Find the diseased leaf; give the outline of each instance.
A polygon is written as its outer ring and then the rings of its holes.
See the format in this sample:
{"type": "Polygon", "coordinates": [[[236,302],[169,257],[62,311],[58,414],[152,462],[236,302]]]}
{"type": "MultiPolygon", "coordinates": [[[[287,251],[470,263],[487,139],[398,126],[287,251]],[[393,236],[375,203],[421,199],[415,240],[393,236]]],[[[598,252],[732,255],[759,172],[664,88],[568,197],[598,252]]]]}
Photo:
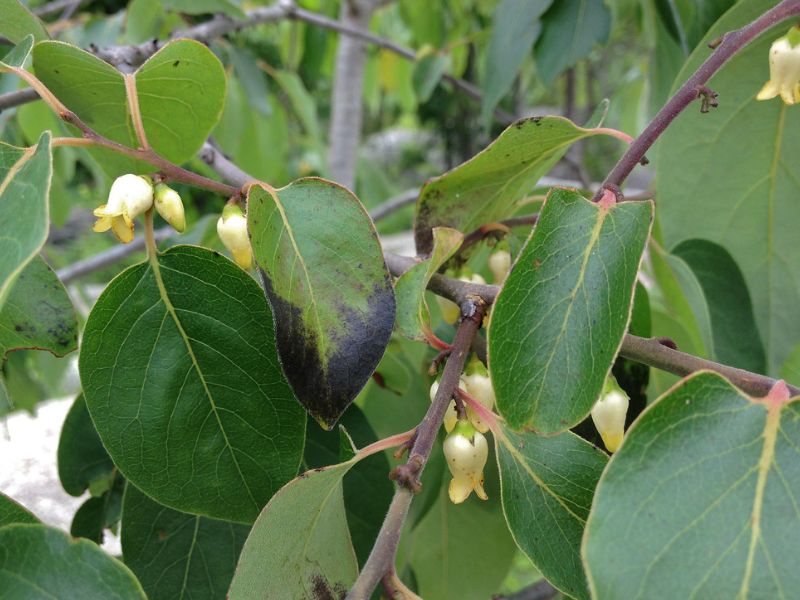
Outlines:
{"type": "Polygon", "coordinates": [[[639,264],[649,233],[653,207],[652,202],[626,202],[606,207],[589,201],[573,190],[553,188],[545,202],[536,226],[514,265],[494,305],[488,337],[489,366],[496,393],[498,409],[511,427],[517,429],[529,424],[539,432],[552,433],[568,429],[586,416],[599,396],[627,328],[639,264]]]}
{"type": "Polygon", "coordinates": [[[510,531],[516,543],[542,574],[555,586],[572,598],[589,599],[589,594],[580,554],[581,541],[596,485],[607,462],[607,456],[592,445],[571,432],[566,432],[554,437],[539,436],[532,432],[516,433],[504,428],[495,438],[502,492],[503,508],[510,531]]]}
{"type": "Polygon", "coordinates": [[[113,474],[115,466],[102,443],[89,414],[83,394],[76,398],[65,419],[62,428],[57,453],[57,459],[59,478],[65,491],[73,496],[80,496],[95,483],[102,480],[109,480],[113,474]]]}
{"type": "Polygon", "coordinates": [[[713,357],[721,363],[762,374],[766,368],[765,353],[754,318],[752,305],[747,285],[737,264],[724,248],[705,239],[684,240],[673,249],[672,254],[685,262],[689,267],[701,286],[709,313],[711,330],[713,337],[713,357]]]}
{"type": "Polygon", "coordinates": [[[766,399],[749,398],[716,373],[701,372],[691,375],[649,407],[626,434],[625,440],[601,478],[586,530],[583,551],[593,599],[620,598],[778,598],[792,593],[800,582],[794,550],[800,531],[800,520],[797,515],[797,498],[800,493],[800,463],[796,441],[800,435],[800,402],[774,392],[766,399]]]}
{"type": "Polygon", "coordinates": [[[355,458],[347,462],[306,472],[283,487],[269,502],[256,521],[242,551],[228,595],[230,600],[273,598],[342,598],[357,577],[358,566],[347,526],[342,490],[342,479],[359,458],[355,458]]]}
{"type": "Polygon", "coordinates": [[[38,523],[39,521],[31,512],[8,496],[0,493],[0,527],[17,523],[38,523]]]}
{"type": "Polygon", "coordinates": [[[611,12],[604,2],[596,0],[557,0],[541,18],[542,32],[536,42],[535,53],[537,73],[548,87],[558,75],[587,56],[595,45],[607,41],[611,27],[611,12]]]}
{"type": "Polygon", "coordinates": [[[383,354],[391,334],[395,313],[395,301],[390,277],[374,227],[362,205],[346,188],[317,177],[299,180],[273,193],[256,184],[248,189],[248,223],[255,259],[262,271],[262,277],[275,318],[277,345],[283,369],[299,401],[324,428],[330,429],[369,379],[383,354]]]}
{"type": "Polygon", "coordinates": [[[540,16],[552,5],[552,0],[501,0],[495,10],[491,34],[485,56],[485,76],[481,115],[484,123],[489,123],[494,108],[510,88],[525,58],[529,53],[541,30],[540,16]]]}
{"type": "Polygon", "coordinates": [[[179,512],[156,503],[132,485],[128,483],[124,499],[121,542],[125,564],[136,574],[150,600],[171,600],[177,598],[191,598],[196,600],[225,598],[241,549],[250,530],[249,526],[179,512]]]}
{"type": "Polygon", "coordinates": [[[62,283],[42,258],[37,256],[25,266],[9,290],[7,299],[0,309],[0,356],[12,350],[25,349],[47,350],[56,356],[63,356],[77,349],[77,317],[71,301],[62,283]]]}
{"type": "Polygon", "coordinates": [[[579,127],[563,117],[533,117],[520,120],[510,126],[490,145],[468,161],[441,176],[428,180],[422,188],[416,207],[415,237],[418,253],[430,253],[433,243],[432,228],[438,226],[450,227],[468,233],[480,226],[510,216],[515,211],[518,202],[531,192],[540,178],[561,158],[571,144],[586,137],[601,134],[603,130],[579,127]]]}
{"type": "Polygon", "coordinates": [[[47,39],[49,37],[42,23],[27,7],[17,0],[0,0],[0,15],[2,15],[2,20],[0,20],[0,34],[16,44],[23,40],[27,35],[32,35],[35,40],[47,39]]]}
{"type": "Polygon", "coordinates": [[[276,355],[272,316],[261,290],[253,279],[220,254],[199,247],[175,246],[149,262],[129,268],[111,282],[97,302],[87,321],[80,358],[80,371],[86,403],[105,448],[126,478],[159,502],[182,511],[240,522],[251,522],[269,498],[296,473],[302,452],[305,420],[281,372],[276,355]]]}
{"type": "MultiPolygon", "coordinates": [[[[794,226],[800,219],[800,179],[795,166],[800,162],[800,112],[778,100],[756,102],[755,95],[769,77],[768,53],[771,42],[786,31],[788,25],[783,23],[765,33],[732,58],[707,84],[726,101],[705,116],[694,110],[684,111],[669,127],[659,142],[657,157],[660,172],[669,174],[658,178],[656,193],[666,248],[670,249],[686,239],[707,239],[727,249],[741,270],[751,295],[756,322],[765,348],[768,374],[775,375],[800,338],[800,249],[797,243],[794,226]]],[[[676,81],[683,82],[708,55],[707,43],[724,33],[741,27],[776,4],[771,0],[752,0],[735,4],[711,29],[689,59],[676,81]]]]}
{"type": "Polygon", "coordinates": [[[433,248],[430,258],[416,265],[407,271],[396,281],[395,288],[397,303],[397,312],[396,329],[403,335],[411,339],[421,341],[430,340],[432,334],[429,310],[425,297],[425,293],[429,280],[459,248],[464,237],[461,232],[448,228],[438,227],[433,229],[433,248]]]}
{"type": "Polygon", "coordinates": [[[23,149],[0,142],[0,231],[4,232],[0,239],[0,306],[4,303],[16,278],[40,250],[47,238],[49,226],[49,205],[48,201],[52,174],[51,136],[49,132],[44,132],[35,147],[23,149]]]}
{"type": "Polygon", "coordinates": [[[6,598],[102,598],[110,600],[146,600],[146,596],[137,580],[127,567],[103,551],[94,543],[83,539],[73,540],[67,534],[50,527],[36,524],[15,524],[0,528],[0,588],[6,598]]]}

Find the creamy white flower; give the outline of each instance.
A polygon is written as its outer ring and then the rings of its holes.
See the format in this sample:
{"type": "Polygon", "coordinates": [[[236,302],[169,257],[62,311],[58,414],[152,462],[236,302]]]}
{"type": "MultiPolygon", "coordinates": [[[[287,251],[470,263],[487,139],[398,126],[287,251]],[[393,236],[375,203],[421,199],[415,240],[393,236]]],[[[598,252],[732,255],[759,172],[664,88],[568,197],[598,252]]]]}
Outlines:
{"type": "MultiPolygon", "coordinates": [[[[461,377],[462,390],[463,389],[489,410],[493,410],[496,399],[491,380],[488,376],[478,373],[474,373],[469,375],[463,374],[461,377]]],[[[471,408],[467,405],[467,416],[475,428],[481,433],[485,433],[490,429],[471,408]]]]}
{"type": "Polygon", "coordinates": [[[779,95],[788,106],[800,102],[800,28],[795,27],[786,35],[774,41],[769,52],[770,79],[757,95],[757,100],[765,100],[773,98],[779,95]]]}
{"type": "Polygon", "coordinates": [[[505,280],[510,272],[511,264],[511,254],[506,250],[497,250],[491,254],[488,260],[488,265],[496,284],[501,285],[505,280]]]}
{"type": "Polygon", "coordinates": [[[476,431],[468,421],[460,421],[444,442],[443,449],[452,478],[448,489],[450,500],[456,504],[464,502],[474,490],[481,500],[488,499],[483,487],[484,477],[483,470],[488,457],[488,444],[486,439],[481,433],[476,431]]]}
{"type": "MultiPolygon", "coordinates": [[[[452,431],[458,421],[455,400],[451,400],[444,417],[443,421],[443,425],[448,433],[452,431]]],[[[439,380],[435,380],[431,386],[429,394],[431,403],[433,402],[439,387],[439,380]]],[[[459,382],[459,387],[466,392],[463,382],[459,382]]]]}
{"type": "Polygon", "coordinates": [[[220,238],[226,248],[230,251],[238,265],[246,270],[250,269],[252,265],[252,251],[247,230],[247,221],[241,209],[238,205],[226,205],[221,216],[218,220],[217,225],[217,231],[220,238]]]}
{"type": "Polygon", "coordinates": [[[109,192],[107,203],[95,209],[93,213],[98,219],[93,227],[93,231],[102,232],[111,229],[115,236],[123,243],[129,243],[134,238],[134,228],[133,219],[150,209],[153,205],[153,186],[149,177],[127,174],[117,178],[113,183],[109,192]]]}
{"type": "Polygon", "coordinates": [[[158,184],[155,186],[154,203],[155,207],[160,216],[172,226],[177,232],[181,233],[185,230],[186,224],[184,206],[179,194],[175,190],[164,184],[158,184]]]}
{"type": "Polygon", "coordinates": [[[604,444],[609,452],[615,452],[621,444],[623,439],[626,414],[628,409],[629,400],[626,394],[617,389],[612,389],[603,394],[591,410],[592,419],[603,440],[604,444]]]}

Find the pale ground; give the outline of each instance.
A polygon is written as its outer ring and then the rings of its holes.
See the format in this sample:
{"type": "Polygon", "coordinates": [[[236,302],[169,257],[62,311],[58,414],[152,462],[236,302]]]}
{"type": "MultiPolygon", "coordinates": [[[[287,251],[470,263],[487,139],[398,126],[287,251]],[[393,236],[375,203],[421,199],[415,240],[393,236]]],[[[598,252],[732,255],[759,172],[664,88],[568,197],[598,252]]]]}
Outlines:
{"type": "MultiPolygon", "coordinates": [[[[61,487],[57,474],[56,455],[61,426],[72,402],[72,398],[51,400],[38,405],[36,417],[24,412],[15,413],[0,422],[0,490],[27,508],[46,524],[69,531],[72,516],[88,495],[78,498],[68,495],[61,487]]],[[[118,556],[121,552],[118,538],[106,532],[104,549],[118,556]]]]}

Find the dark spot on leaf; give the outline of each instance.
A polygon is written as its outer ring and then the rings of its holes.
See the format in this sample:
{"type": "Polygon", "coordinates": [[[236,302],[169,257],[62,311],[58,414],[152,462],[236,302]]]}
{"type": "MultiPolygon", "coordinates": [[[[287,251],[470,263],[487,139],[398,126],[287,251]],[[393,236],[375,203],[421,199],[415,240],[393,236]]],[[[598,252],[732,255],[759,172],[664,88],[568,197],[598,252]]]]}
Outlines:
{"type": "Polygon", "coordinates": [[[537,270],[541,265],[541,260],[537,258],[536,257],[533,261],[533,268],[537,270]]]}
{"type": "Polygon", "coordinates": [[[172,66],[175,67],[176,67],[180,64],[180,60],[176,60],[174,61],[172,66]]]}
{"type": "Polygon", "coordinates": [[[326,578],[320,574],[315,574],[311,576],[312,592],[312,596],[313,600],[342,600],[346,595],[346,590],[341,584],[337,584],[332,588],[326,578]]]}
{"type": "Polygon", "coordinates": [[[14,327],[15,331],[19,332],[23,331],[24,328],[21,325],[17,324],[14,327]]]}
{"type": "Polygon", "coordinates": [[[162,530],[159,530],[158,533],[158,539],[161,541],[163,541],[168,537],[166,531],[162,530]]]}

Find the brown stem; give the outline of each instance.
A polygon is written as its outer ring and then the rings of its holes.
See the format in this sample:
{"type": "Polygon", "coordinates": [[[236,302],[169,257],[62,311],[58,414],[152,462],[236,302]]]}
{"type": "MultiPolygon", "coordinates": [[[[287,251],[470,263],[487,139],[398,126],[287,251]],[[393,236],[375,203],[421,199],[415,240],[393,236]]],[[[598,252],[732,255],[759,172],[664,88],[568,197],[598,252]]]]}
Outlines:
{"type": "Polygon", "coordinates": [[[511,227],[526,225],[535,225],[538,220],[538,213],[523,215],[506,219],[496,222],[484,224],[471,232],[465,236],[459,249],[459,253],[463,253],[468,248],[492,235],[503,235],[507,233],[511,227]]]}
{"type": "MultiPolygon", "coordinates": [[[[418,483],[419,476],[426,464],[447,409],[456,389],[473,340],[482,322],[484,307],[480,301],[471,300],[472,304],[465,303],[461,322],[456,333],[452,350],[444,370],[437,393],[425,416],[417,428],[415,443],[410,452],[403,477],[410,478],[405,484],[418,483]]],[[[373,548],[359,576],[347,596],[345,600],[368,600],[381,579],[393,568],[400,536],[414,493],[409,487],[399,484],[373,548]]]]}
{"type": "Polygon", "coordinates": [[[710,105],[707,99],[710,91],[705,85],[710,79],[729,59],[746,46],[761,33],[780,22],[800,13],[800,0],[784,0],[749,24],[737,30],[726,33],[714,51],[659,111],[653,119],[620,159],[595,196],[595,201],[599,200],[604,190],[621,186],[638,163],[645,159],[645,154],[676,117],[690,104],[700,96],[706,99],[705,109],[710,105]]]}

